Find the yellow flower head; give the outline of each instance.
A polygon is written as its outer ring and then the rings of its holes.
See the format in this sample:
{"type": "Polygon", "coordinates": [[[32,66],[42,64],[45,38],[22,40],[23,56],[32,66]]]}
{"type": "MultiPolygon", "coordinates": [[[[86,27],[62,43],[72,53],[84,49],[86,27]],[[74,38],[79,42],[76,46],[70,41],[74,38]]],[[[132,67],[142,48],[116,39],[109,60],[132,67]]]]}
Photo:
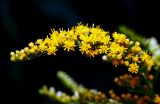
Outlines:
{"type": "Polygon", "coordinates": [[[110,58],[111,56],[114,60],[116,58],[121,59],[123,54],[126,50],[127,49],[123,46],[120,46],[120,45],[114,42],[112,42],[109,48],[109,53],[108,54],[110,58]]]}
{"type": "Polygon", "coordinates": [[[146,52],[143,52],[141,56],[142,61],[145,61],[151,58],[150,57],[146,52]]]}
{"type": "Polygon", "coordinates": [[[131,48],[131,52],[134,53],[138,53],[142,51],[141,46],[140,48],[140,43],[138,42],[136,42],[134,46],[131,48]]]}
{"type": "Polygon", "coordinates": [[[120,33],[115,32],[111,35],[113,35],[114,41],[118,43],[122,43],[126,42],[126,38],[127,38],[124,34],[120,34],[120,33]]]}
{"type": "Polygon", "coordinates": [[[155,95],[154,101],[156,104],[160,104],[160,97],[157,95],[155,95]]]}
{"type": "Polygon", "coordinates": [[[69,50],[74,50],[75,45],[76,46],[74,41],[70,40],[66,40],[64,43],[63,48],[64,46],[64,50],[71,51],[69,50]]]}
{"type": "Polygon", "coordinates": [[[138,53],[136,56],[132,56],[132,61],[134,62],[138,62],[139,60],[138,53]]]}
{"type": "Polygon", "coordinates": [[[81,44],[79,48],[81,48],[79,50],[83,53],[81,54],[87,53],[89,53],[87,52],[91,49],[91,45],[85,42],[81,42],[81,44]]]}
{"type": "Polygon", "coordinates": [[[129,66],[128,70],[129,72],[137,74],[137,73],[139,69],[139,65],[138,67],[137,63],[131,63],[129,66]]]}

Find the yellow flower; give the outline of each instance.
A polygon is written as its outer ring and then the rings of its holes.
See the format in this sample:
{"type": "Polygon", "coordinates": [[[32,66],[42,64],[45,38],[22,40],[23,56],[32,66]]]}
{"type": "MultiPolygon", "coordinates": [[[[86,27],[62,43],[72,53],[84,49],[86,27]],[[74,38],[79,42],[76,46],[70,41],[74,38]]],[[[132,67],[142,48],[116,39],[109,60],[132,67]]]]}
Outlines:
{"type": "Polygon", "coordinates": [[[150,60],[146,60],[145,62],[147,66],[147,69],[149,72],[154,64],[154,62],[151,58],[150,60]]]}
{"type": "Polygon", "coordinates": [[[109,49],[110,49],[110,53],[115,55],[116,54],[121,50],[121,49],[120,45],[114,42],[112,42],[109,49]]]}
{"type": "Polygon", "coordinates": [[[35,43],[31,42],[28,44],[31,49],[34,45],[34,44],[35,43]]]}
{"type": "Polygon", "coordinates": [[[95,34],[95,36],[102,34],[103,30],[97,26],[97,27],[94,28],[94,27],[90,29],[91,34],[95,34]]]}
{"type": "Polygon", "coordinates": [[[125,39],[124,43],[127,45],[129,45],[130,41],[128,38],[126,39],[125,39]]]}
{"type": "Polygon", "coordinates": [[[140,42],[136,41],[135,44],[135,46],[140,46],[140,42]]]}
{"type": "Polygon", "coordinates": [[[24,51],[26,54],[27,56],[29,53],[29,47],[25,47],[24,50],[24,51]]]}
{"type": "Polygon", "coordinates": [[[138,62],[139,60],[139,58],[137,54],[136,56],[132,56],[132,61],[134,62],[138,62]]]}
{"type": "Polygon", "coordinates": [[[114,42],[112,42],[110,46],[108,55],[114,59],[117,58],[117,59],[121,59],[123,54],[126,50],[126,48],[122,46],[121,46],[118,44],[114,42]]]}
{"type": "Polygon", "coordinates": [[[90,41],[89,38],[88,34],[83,34],[79,36],[79,39],[84,42],[88,43],[90,41]]]}
{"type": "Polygon", "coordinates": [[[34,43],[38,44],[38,45],[43,43],[43,40],[41,39],[36,39],[38,40],[34,43]]]}
{"type": "Polygon", "coordinates": [[[15,56],[11,56],[10,59],[10,60],[14,62],[15,60],[16,62],[16,57],[15,56]]]}
{"type": "Polygon", "coordinates": [[[107,54],[109,49],[110,48],[106,45],[100,45],[99,49],[99,53],[102,54],[103,53],[107,54]]]}
{"type": "Polygon", "coordinates": [[[70,29],[72,30],[67,31],[66,37],[67,39],[74,40],[74,41],[77,40],[77,36],[74,32],[74,28],[70,29]]]}
{"type": "Polygon", "coordinates": [[[29,53],[34,54],[36,52],[34,48],[30,48],[32,49],[29,49],[29,53]]]}
{"type": "Polygon", "coordinates": [[[54,54],[55,56],[57,49],[55,46],[49,46],[46,50],[48,55],[50,55],[54,54]]]}
{"type": "Polygon", "coordinates": [[[137,53],[142,51],[141,46],[140,48],[140,43],[138,42],[136,42],[134,46],[131,48],[131,52],[133,53],[137,53]]]}
{"type": "Polygon", "coordinates": [[[64,49],[65,50],[70,51],[71,50],[75,51],[74,50],[75,45],[76,46],[74,41],[68,40],[67,39],[64,43],[64,47],[63,45],[64,49]]]}
{"type": "Polygon", "coordinates": [[[16,54],[14,52],[10,52],[10,57],[11,55],[10,59],[11,61],[15,61],[16,59],[16,54]]]}
{"type": "Polygon", "coordinates": [[[91,57],[95,57],[93,56],[98,55],[98,50],[97,49],[95,50],[90,50],[86,51],[85,55],[86,53],[86,56],[91,57]]]}
{"type": "Polygon", "coordinates": [[[129,53],[125,56],[125,60],[126,58],[127,60],[131,59],[133,54],[129,53]]]}
{"type": "Polygon", "coordinates": [[[127,66],[129,66],[129,61],[124,61],[124,65],[127,66]]]}
{"type": "Polygon", "coordinates": [[[142,61],[144,61],[150,59],[150,56],[145,52],[143,52],[141,56],[142,61]]]}
{"type": "Polygon", "coordinates": [[[23,59],[27,56],[26,55],[25,53],[21,53],[19,56],[19,60],[25,60],[23,59]]]}
{"type": "Polygon", "coordinates": [[[107,31],[105,35],[99,36],[99,41],[105,45],[106,45],[111,42],[110,41],[111,39],[110,39],[110,36],[109,36],[107,31]],[[107,35],[106,35],[107,34],[107,35]]]}
{"type": "Polygon", "coordinates": [[[97,35],[92,33],[92,35],[91,33],[89,37],[88,38],[89,42],[93,43],[94,45],[97,41],[98,43],[98,36],[97,35]]]}
{"type": "Polygon", "coordinates": [[[127,38],[124,34],[120,34],[120,33],[115,32],[111,35],[113,35],[114,41],[118,43],[122,43],[126,42],[126,38],[127,38]]]}
{"type": "Polygon", "coordinates": [[[48,46],[46,46],[46,45],[43,41],[38,47],[38,51],[41,53],[45,52],[47,50],[48,46]]]}
{"type": "Polygon", "coordinates": [[[75,35],[78,36],[84,35],[88,35],[90,31],[90,28],[86,25],[87,26],[80,24],[77,25],[79,26],[75,26],[75,35]]]}
{"type": "Polygon", "coordinates": [[[154,100],[154,101],[156,104],[160,104],[160,96],[159,98],[158,94],[156,94],[154,100]]]}
{"type": "Polygon", "coordinates": [[[129,70],[129,72],[137,74],[137,73],[139,69],[139,65],[138,67],[137,63],[131,63],[133,64],[129,64],[128,72],[129,70]]]}
{"type": "Polygon", "coordinates": [[[87,43],[83,42],[81,42],[81,44],[79,48],[81,48],[79,50],[83,53],[81,54],[87,53],[89,53],[87,52],[91,49],[91,45],[87,43]]]}
{"type": "Polygon", "coordinates": [[[57,36],[53,35],[51,35],[51,39],[54,40],[56,36],[58,42],[58,43],[62,45],[63,42],[66,41],[67,38],[66,37],[67,32],[65,30],[63,31],[61,30],[59,34],[57,36]]]}

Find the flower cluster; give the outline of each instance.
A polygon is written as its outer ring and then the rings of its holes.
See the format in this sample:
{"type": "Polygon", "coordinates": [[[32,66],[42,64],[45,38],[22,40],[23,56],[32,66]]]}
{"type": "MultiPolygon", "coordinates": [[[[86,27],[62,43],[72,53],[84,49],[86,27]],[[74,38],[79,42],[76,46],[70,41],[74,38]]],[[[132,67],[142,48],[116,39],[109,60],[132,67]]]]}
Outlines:
{"type": "Polygon", "coordinates": [[[134,94],[130,93],[123,93],[119,95],[117,94],[112,90],[111,91],[110,89],[109,94],[111,97],[113,99],[117,101],[122,102],[125,104],[152,104],[152,101],[150,97],[146,95],[141,96],[141,95],[134,94]]]}
{"type": "MultiPolygon", "coordinates": [[[[122,75],[118,77],[116,77],[115,76],[114,81],[118,86],[123,87],[128,87],[129,89],[129,87],[134,89],[135,88],[141,87],[142,88],[145,90],[148,89],[149,86],[145,84],[147,83],[144,83],[143,79],[142,81],[142,77],[144,77],[144,76],[138,75],[134,75],[134,76],[130,74],[130,75],[126,73],[127,74],[122,75]]],[[[145,76],[146,78],[147,80],[152,82],[154,78],[154,75],[152,74],[147,74],[149,75],[145,76]]]]}
{"type": "Polygon", "coordinates": [[[155,39],[157,38],[153,36],[149,38],[147,38],[142,35],[135,32],[134,29],[132,29],[124,25],[119,25],[117,31],[125,34],[130,40],[134,41],[138,41],[140,42],[142,47],[148,49],[151,54],[152,54],[152,58],[154,62],[155,66],[154,69],[158,69],[160,66],[160,54],[159,56],[160,52],[160,46],[157,39],[155,39]]]}
{"type": "Polygon", "coordinates": [[[66,92],[59,91],[55,91],[55,88],[53,87],[48,88],[45,84],[39,91],[40,94],[43,95],[47,96],[48,97],[54,101],[62,104],[67,104],[68,103],[69,104],[71,102],[77,102],[79,100],[79,96],[78,92],[76,92],[71,96],[65,93],[66,92]]]}
{"type": "Polygon", "coordinates": [[[66,88],[68,88],[68,90],[74,95],[70,95],[64,92],[59,90],[60,91],[56,91],[54,87],[47,87],[46,85],[42,86],[42,87],[39,91],[40,94],[46,96],[51,99],[55,102],[57,102],[61,104],[120,104],[122,103],[117,103],[119,102],[112,100],[111,102],[104,93],[95,89],[90,89],[86,88],[83,86],[74,81],[74,79],[72,78],[66,73],[62,71],[58,71],[57,74],[58,79],[59,79],[66,88]]]}
{"type": "Polygon", "coordinates": [[[105,31],[98,26],[95,27],[93,24],[91,28],[87,25],[78,24],[78,25],[72,28],[67,30],[68,31],[61,29],[58,31],[54,30],[50,30],[53,31],[44,39],[38,39],[34,42],[30,42],[27,47],[24,48],[20,50],[16,50],[15,52],[11,52],[10,55],[11,55],[10,60],[14,62],[15,61],[19,61],[28,60],[35,56],[46,53],[49,55],[56,55],[57,50],[61,48],[62,48],[66,51],[74,51],[77,47],[81,53],[89,57],[93,57],[97,55],[106,55],[107,59],[115,65],[115,66],[120,65],[124,65],[128,67],[128,71],[132,73],[137,73],[139,70],[144,64],[147,65],[148,69],[153,65],[153,62],[151,56],[146,52],[141,49],[140,44],[139,42],[135,42],[131,41],[123,34],[115,32],[111,35],[109,35],[109,32],[105,31]]]}
{"type": "Polygon", "coordinates": [[[123,87],[128,87],[135,88],[141,86],[141,81],[139,76],[134,76],[127,74],[125,74],[118,77],[116,77],[115,76],[114,81],[118,86],[123,87]]]}

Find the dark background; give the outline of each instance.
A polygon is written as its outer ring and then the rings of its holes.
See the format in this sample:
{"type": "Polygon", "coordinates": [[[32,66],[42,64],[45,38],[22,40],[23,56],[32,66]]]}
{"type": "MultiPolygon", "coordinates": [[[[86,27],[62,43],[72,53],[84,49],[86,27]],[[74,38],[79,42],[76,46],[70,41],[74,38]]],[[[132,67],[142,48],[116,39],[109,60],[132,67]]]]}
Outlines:
{"type": "Polygon", "coordinates": [[[115,31],[119,25],[124,24],[129,27],[133,29],[137,32],[147,37],[155,36],[159,40],[159,36],[160,32],[159,30],[160,18],[159,14],[160,8],[158,1],[144,0],[95,0],[97,1],[91,0],[0,0],[0,66],[0,83],[1,88],[0,93],[2,95],[0,103],[5,102],[4,104],[6,104],[10,102],[18,104],[47,104],[49,103],[47,99],[38,94],[38,90],[43,84],[47,84],[49,86],[54,86],[58,90],[64,89],[56,77],[56,72],[59,70],[64,70],[69,74],[78,82],[89,88],[94,88],[102,91],[107,93],[109,89],[114,88],[112,79],[117,75],[119,70],[114,68],[111,64],[104,63],[101,59],[101,55],[91,60],[82,55],[78,52],[73,52],[69,53],[61,51],[55,56],[50,56],[44,55],[33,60],[18,63],[14,63],[10,62],[9,57],[10,52],[16,49],[20,49],[26,46],[29,42],[34,41],[38,38],[43,38],[50,33],[50,29],[55,28],[57,31],[59,27],[60,28],[68,29],[80,22],[91,25],[93,23],[96,25],[100,25],[103,29],[107,31],[109,30],[111,33],[115,31]]]}

